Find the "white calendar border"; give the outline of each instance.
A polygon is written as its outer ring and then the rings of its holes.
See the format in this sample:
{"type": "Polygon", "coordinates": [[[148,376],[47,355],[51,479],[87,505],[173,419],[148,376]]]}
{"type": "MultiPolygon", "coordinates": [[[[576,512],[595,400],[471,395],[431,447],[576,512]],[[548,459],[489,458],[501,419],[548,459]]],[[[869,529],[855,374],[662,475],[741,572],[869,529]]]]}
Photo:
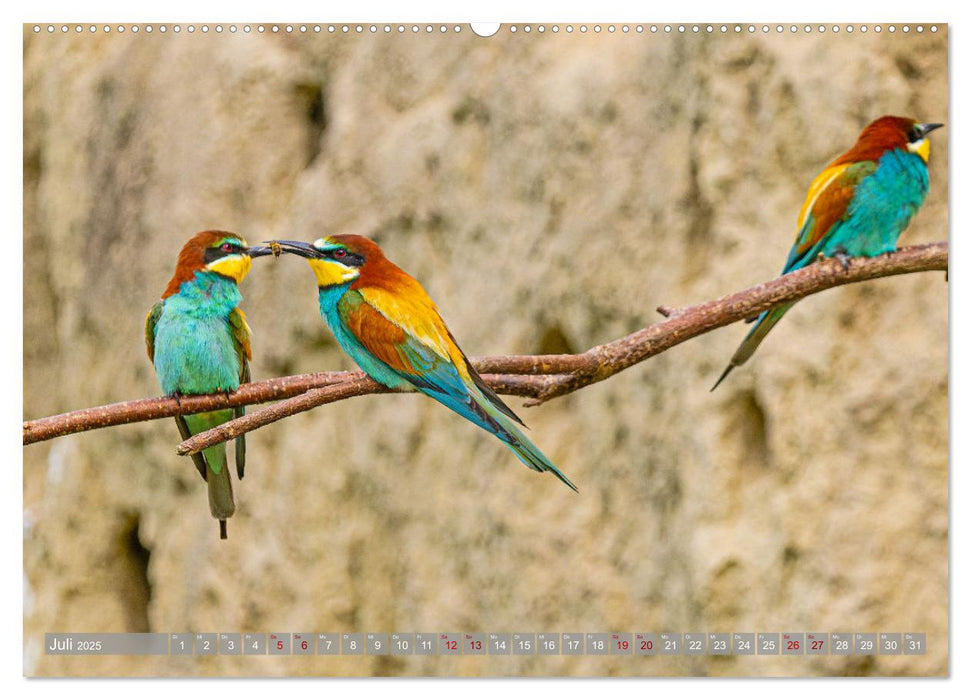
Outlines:
{"type": "MultiPolygon", "coordinates": [[[[726,4],[711,2],[657,4],[649,7],[616,0],[583,3],[563,2],[541,9],[521,0],[493,0],[473,5],[442,1],[414,3],[366,2],[332,4],[277,0],[270,5],[228,6],[178,0],[155,6],[138,6],[121,1],[79,3],[75,1],[19,3],[3,12],[4,94],[14,101],[4,110],[5,146],[3,174],[7,230],[2,295],[3,311],[9,326],[22,328],[21,209],[21,160],[18,156],[22,114],[22,82],[21,23],[33,21],[108,20],[113,22],[204,21],[240,18],[227,16],[228,8],[250,19],[302,18],[341,21],[433,20],[465,23],[471,21],[548,21],[567,22],[644,20],[654,22],[766,21],[887,22],[941,21],[951,23],[951,105],[949,142],[953,150],[951,192],[952,263],[949,291],[951,295],[951,358],[971,357],[970,283],[962,281],[971,245],[967,199],[953,195],[969,190],[970,139],[958,125],[968,126],[968,92],[954,87],[969,84],[968,68],[971,51],[971,23],[966,22],[968,11],[952,0],[919,3],[891,0],[881,3],[878,19],[865,4],[833,0],[818,0],[807,6],[784,5],[764,0],[726,4]]],[[[108,681],[24,682],[22,674],[22,616],[22,457],[17,470],[7,464],[3,474],[10,480],[3,492],[2,552],[10,558],[2,582],[4,629],[0,660],[4,685],[16,685],[17,695],[62,699],[80,689],[106,697],[170,698],[173,693],[211,694],[213,681],[152,682],[125,680],[108,681]]],[[[532,680],[501,680],[501,685],[460,681],[381,681],[380,685],[344,680],[330,681],[326,691],[420,694],[429,698],[445,697],[472,700],[497,693],[553,691],[567,698],[610,692],[684,692],[686,679],[656,681],[671,687],[630,687],[641,680],[571,682],[567,680],[544,681],[542,689],[532,680]]],[[[952,508],[950,536],[958,554],[951,555],[950,682],[877,680],[882,698],[910,698],[931,690],[935,697],[967,697],[971,672],[970,643],[961,639],[970,627],[967,598],[953,595],[968,581],[968,508],[952,508]]],[[[971,436],[967,430],[952,430],[970,423],[971,382],[966,363],[951,362],[952,502],[968,500],[971,459],[971,436]]],[[[707,691],[720,696],[771,697],[783,691],[790,698],[809,698],[838,689],[864,692],[858,681],[790,682],[784,686],[760,680],[704,680],[707,691]]],[[[284,687],[273,681],[247,683],[237,680],[215,692],[231,692],[242,699],[289,691],[312,681],[292,680],[284,687]]],[[[16,391],[9,391],[1,424],[13,455],[15,428],[22,419],[22,405],[16,391]]],[[[17,348],[5,343],[0,350],[6,368],[22,369],[22,342],[17,348]]]]}

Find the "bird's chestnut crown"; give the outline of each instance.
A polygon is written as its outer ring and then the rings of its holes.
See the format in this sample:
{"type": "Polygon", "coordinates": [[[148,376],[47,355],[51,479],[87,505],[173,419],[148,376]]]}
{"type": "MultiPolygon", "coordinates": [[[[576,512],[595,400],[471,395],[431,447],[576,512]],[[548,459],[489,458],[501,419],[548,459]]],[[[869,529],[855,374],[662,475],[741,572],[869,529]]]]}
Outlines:
{"type": "Polygon", "coordinates": [[[866,161],[879,161],[886,153],[896,150],[905,150],[920,157],[926,164],[929,159],[930,148],[929,133],[944,125],[937,123],[922,123],[914,119],[895,116],[883,116],[867,125],[862,131],[853,147],[830,163],[830,167],[866,161]]]}

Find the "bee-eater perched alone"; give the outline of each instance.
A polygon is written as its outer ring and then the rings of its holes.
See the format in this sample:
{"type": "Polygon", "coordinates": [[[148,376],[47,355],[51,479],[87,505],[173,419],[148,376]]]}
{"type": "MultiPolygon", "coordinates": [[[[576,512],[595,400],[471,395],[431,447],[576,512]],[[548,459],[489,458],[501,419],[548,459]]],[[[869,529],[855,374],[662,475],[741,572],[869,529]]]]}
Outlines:
{"type": "MultiPolygon", "coordinates": [[[[146,318],[146,341],[149,358],[153,362],[163,393],[175,396],[233,391],[250,378],[249,362],[251,358],[250,331],[243,313],[238,307],[242,299],[238,285],[251,269],[251,258],[269,254],[269,248],[251,247],[238,235],[223,231],[204,231],[191,238],[180,251],[174,275],[146,318]]],[[[220,538],[226,539],[226,519],[233,515],[235,508],[227,463],[225,442],[191,455],[199,473],[207,481],[211,515],[220,521],[220,538]]],[[[243,414],[244,408],[239,408],[175,417],[182,439],[211,428],[243,414]]],[[[235,454],[238,478],[243,479],[245,463],[245,438],[241,436],[236,439],[235,454]]]]}
{"type": "MultiPolygon", "coordinates": [[[[819,256],[836,257],[846,266],[848,257],[862,256],[871,257],[895,251],[898,238],[924,201],[928,188],[929,133],[944,125],[936,123],[921,123],[909,118],[883,116],[865,127],[851,149],[831,162],[812,182],[797,221],[797,237],[782,272],[785,274],[813,263],[819,256]]],[[[744,364],[773,327],[794,304],[790,303],[763,312],[754,319],[754,325],[732,357],[729,365],[712,388],[716,388],[734,368],[744,364]]]]}
{"type": "Polygon", "coordinates": [[[527,467],[536,471],[549,471],[576,492],[576,487],[515,425],[524,425],[516,415],[477,374],[444,322],[436,305],[417,281],[387,259],[374,241],[356,235],[336,235],[319,239],[312,244],[293,241],[276,241],[283,250],[307,258],[317,280],[320,311],[340,345],[367,374],[382,385],[398,389],[414,389],[429,396],[502,440],[527,467]]]}

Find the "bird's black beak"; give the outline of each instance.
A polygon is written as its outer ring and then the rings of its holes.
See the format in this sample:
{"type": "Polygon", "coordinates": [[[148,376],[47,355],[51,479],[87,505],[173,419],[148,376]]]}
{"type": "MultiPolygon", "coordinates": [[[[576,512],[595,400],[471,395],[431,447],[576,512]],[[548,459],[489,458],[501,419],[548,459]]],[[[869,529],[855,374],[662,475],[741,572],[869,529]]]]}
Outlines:
{"type": "Polygon", "coordinates": [[[253,258],[265,256],[274,254],[272,248],[261,246],[252,246],[247,248],[246,252],[249,257],[253,258]]]}
{"type": "Polygon", "coordinates": [[[925,123],[921,125],[922,132],[925,136],[932,131],[939,128],[945,125],[942,123],[925,123]]]}
{"type": "Polygon", "coordinates": [[[267,241],[266,243],[272,247],[275,246],[279,248],[281,252],[289,253],[310,259],[320,259],[321,253],[309,243],[297,241],[281,240],[267,241]]]}

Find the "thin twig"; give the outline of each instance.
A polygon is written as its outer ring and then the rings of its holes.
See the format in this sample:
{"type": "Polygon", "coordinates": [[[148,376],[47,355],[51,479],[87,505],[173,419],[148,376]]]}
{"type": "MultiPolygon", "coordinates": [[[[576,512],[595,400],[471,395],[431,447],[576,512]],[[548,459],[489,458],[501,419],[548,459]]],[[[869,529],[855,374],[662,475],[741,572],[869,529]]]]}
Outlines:
{"type": "MultiPolygon", "coordinates": [[[[947,270],[948,244],[943,242],[902,248],[892,255],[852,259],[846,271],[836,260],[822,260],[803,269],[726,297],[687,308],[659,307],[669,314],[667,319],[619,339],[575,355],[499,356],[474,359],[472,363],[497,392],[532,398],[532,406],[602,380],[686,340],[719,327],[741,320],[778,304],[793,301],[836,286],[886,276],[933,270],[947,270]]],[[[364,373],[356,372],[327,372],[276,378],[241,386],[238,391],[225,395],[183,396],[179,402],[170,397],[137,400],[75,411],[23,423],[23,444],[26,445],[72,433],[116,425],[286,399],[317,389],[349,383],[361,390],[364,373]]],[[[322,398],[318,393],[299,405],[322,398]]],[[[256,411],[238,421],[260,415],[256,411]]],[[[347,387],[334,394],[347,399],[343,394],[347,387]]],[[[325,403],[335,400],[324,394],[325,403]]],[[[277,411],[286,411],[285,402],[277,411]]]]}
{"type": "Polygon", "coordinates": [[[183,455],[196,452],[214,444],[232,439],[240,435],[279,420],[324,404],[363,395],[384,393],[392,391],[367,377],[361,377],[326,387],[312,389],[303,394],[251,413],[223,424],[185,440],[176,450],[183,455]]]}

